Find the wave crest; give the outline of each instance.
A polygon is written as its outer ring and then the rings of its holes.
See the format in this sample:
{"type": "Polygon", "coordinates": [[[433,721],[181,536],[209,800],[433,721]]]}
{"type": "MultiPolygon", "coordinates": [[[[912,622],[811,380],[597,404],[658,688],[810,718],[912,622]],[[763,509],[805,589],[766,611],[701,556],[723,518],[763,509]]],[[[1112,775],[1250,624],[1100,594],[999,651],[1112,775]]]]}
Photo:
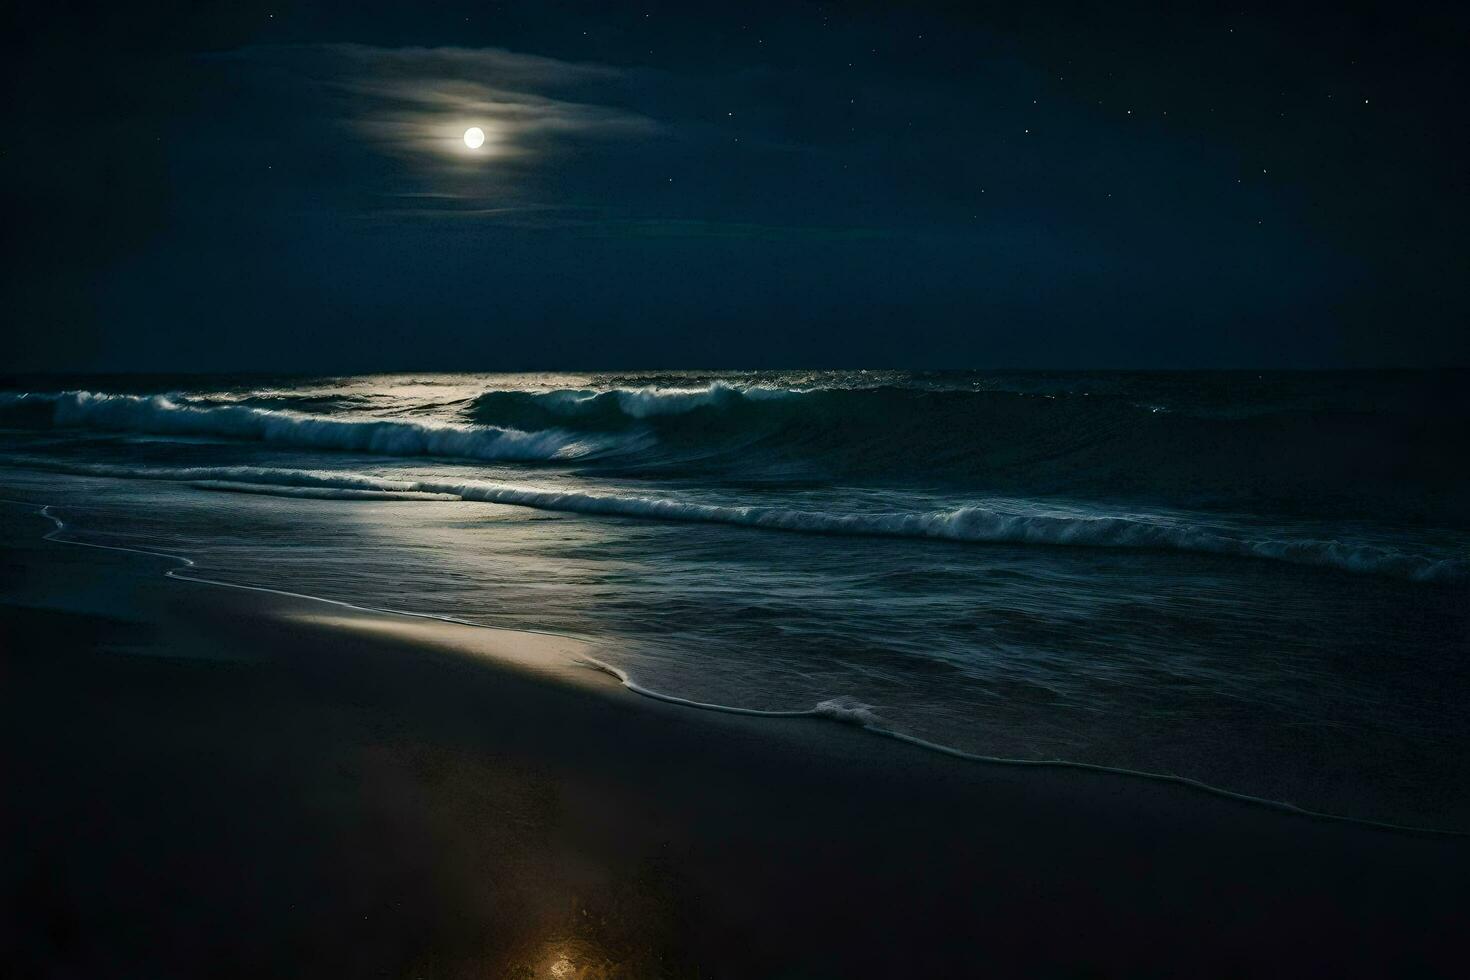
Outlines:
{"type": "Polygon", "coordinates": [[[787,401],[820,392],[759,386],[736,386],[720,380],[703,386],[688,388],[649,387],[601,389],[496,390],[484,392],[474,400],[471,410],[476,420],[521,425],[561,424],[577,428],[618,428],[696,413],[708,416],[738,413],[758,403],[787,401]]]}
{"type": "Polygon", "coordinates": [[[341,419],[239,405],[197,406],[179,402],[167,395],[133,395],[70,391],[55,393],[0,393],[0,409],[7,409],[33,424],[147,433],[216,436],[257,441],[300,448],[339,450],[390,456],[435,456],[465,459],[531,462],[585,457],[609,449],[611,442],[559,430],[526,431],[507,427],[399,420],[341,419]]]}
{"type": "Polygon", "coordinates": [[[18,464],[93,476],[153,479],[187,482],[205,489],[226,489],[303,496],[299,488],[312,488],[312,496],[332,496],[331,490],[353,491],[345,497],[370,496],[380,499],[457,499],[592,515],[734,525],[761,529],[829,535],[947,540],[956,542],[1178,551],[1268,560],[1390,576],[1421,582],[1451,583],[1470,580],[1470,560],[1410,553],[1366,542],[1298,537],[1254,536],[1218,527],[1139,515],[1094,515],[1009,511],[993,504],[974,504],[944,510],[846,513],[763,506],[702,503],[678,498],[550,489],[486,481],[396,480],[361,474],[243,466],[167,468],[53,463],[43,460],[15,459],[18,464]]]}

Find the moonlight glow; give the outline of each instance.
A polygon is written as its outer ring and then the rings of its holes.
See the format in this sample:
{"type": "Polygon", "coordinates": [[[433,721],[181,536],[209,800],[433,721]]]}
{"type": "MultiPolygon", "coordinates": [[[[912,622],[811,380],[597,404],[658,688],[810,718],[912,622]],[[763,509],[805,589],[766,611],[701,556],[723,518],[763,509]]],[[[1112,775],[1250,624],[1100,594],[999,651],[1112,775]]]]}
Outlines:
{"type": "Polygon", "coordinates": [[[478,149],[484,143],[485,137],[483,130],[478,127],[471,127],[465,131],[463,138],[465,145],[471,149],[478,149]]]}

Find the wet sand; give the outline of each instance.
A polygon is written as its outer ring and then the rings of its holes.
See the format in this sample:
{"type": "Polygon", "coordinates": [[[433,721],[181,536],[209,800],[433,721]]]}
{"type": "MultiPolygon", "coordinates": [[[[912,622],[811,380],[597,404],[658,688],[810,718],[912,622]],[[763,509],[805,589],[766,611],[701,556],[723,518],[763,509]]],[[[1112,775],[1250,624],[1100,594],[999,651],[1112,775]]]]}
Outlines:
{"type": "Polygon", "coordinates": [[[599,650],[573,639],[460,626],[163,578],[171,561],[40,540],[52,525],[21,507],[0,505],[0,832],[0,975],[22,977],[721,977],[1454,975],[1464,954],[1470,842],[1314,820],[1150,781],[1079,771],[1016,768],[959,761],[824,719],[751,719],[642,699],[577,660],[599,650]]]}

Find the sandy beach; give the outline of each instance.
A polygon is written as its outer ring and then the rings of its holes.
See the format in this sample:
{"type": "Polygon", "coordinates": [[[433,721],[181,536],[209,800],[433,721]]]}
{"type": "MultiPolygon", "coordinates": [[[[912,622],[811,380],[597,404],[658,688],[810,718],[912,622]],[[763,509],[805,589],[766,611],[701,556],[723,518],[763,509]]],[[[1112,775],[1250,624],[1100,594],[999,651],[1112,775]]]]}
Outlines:
{"type": "Polygon", "coordinates": [[[0,970],[5,976],[717,977],[1451,975],[1463,952],[1470,842],[1309,819],[1161,783],[1088,772],[996,766],[956,760],[825,719],[756,719],[657,703],[580,662],[597,644],[368,612],[308,599],[168,580],[169,560],[41,540],[53,526],[32,508],[0,506],[0,717],[4,724],[0,970]]]}

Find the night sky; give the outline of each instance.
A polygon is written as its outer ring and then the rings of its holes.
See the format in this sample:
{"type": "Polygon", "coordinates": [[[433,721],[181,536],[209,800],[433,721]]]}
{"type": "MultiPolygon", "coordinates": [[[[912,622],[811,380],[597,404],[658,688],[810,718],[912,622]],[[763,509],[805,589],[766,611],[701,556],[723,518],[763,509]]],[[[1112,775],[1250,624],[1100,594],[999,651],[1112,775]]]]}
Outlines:
{"type": "Polygon", "coordinates": [[[1398,3],[1367,12],[1169,6],[785,3],[578,3],[11,5],[3,16],[4,333],[0,353],[8,370],[301,371],[837,366],[958,367],[1330,367],[1470,363],[1467,287],[1467,7],[1398,3]],[[470,152],[461,137],[470,125],[484,128],[486,145],[470,152]]]}

